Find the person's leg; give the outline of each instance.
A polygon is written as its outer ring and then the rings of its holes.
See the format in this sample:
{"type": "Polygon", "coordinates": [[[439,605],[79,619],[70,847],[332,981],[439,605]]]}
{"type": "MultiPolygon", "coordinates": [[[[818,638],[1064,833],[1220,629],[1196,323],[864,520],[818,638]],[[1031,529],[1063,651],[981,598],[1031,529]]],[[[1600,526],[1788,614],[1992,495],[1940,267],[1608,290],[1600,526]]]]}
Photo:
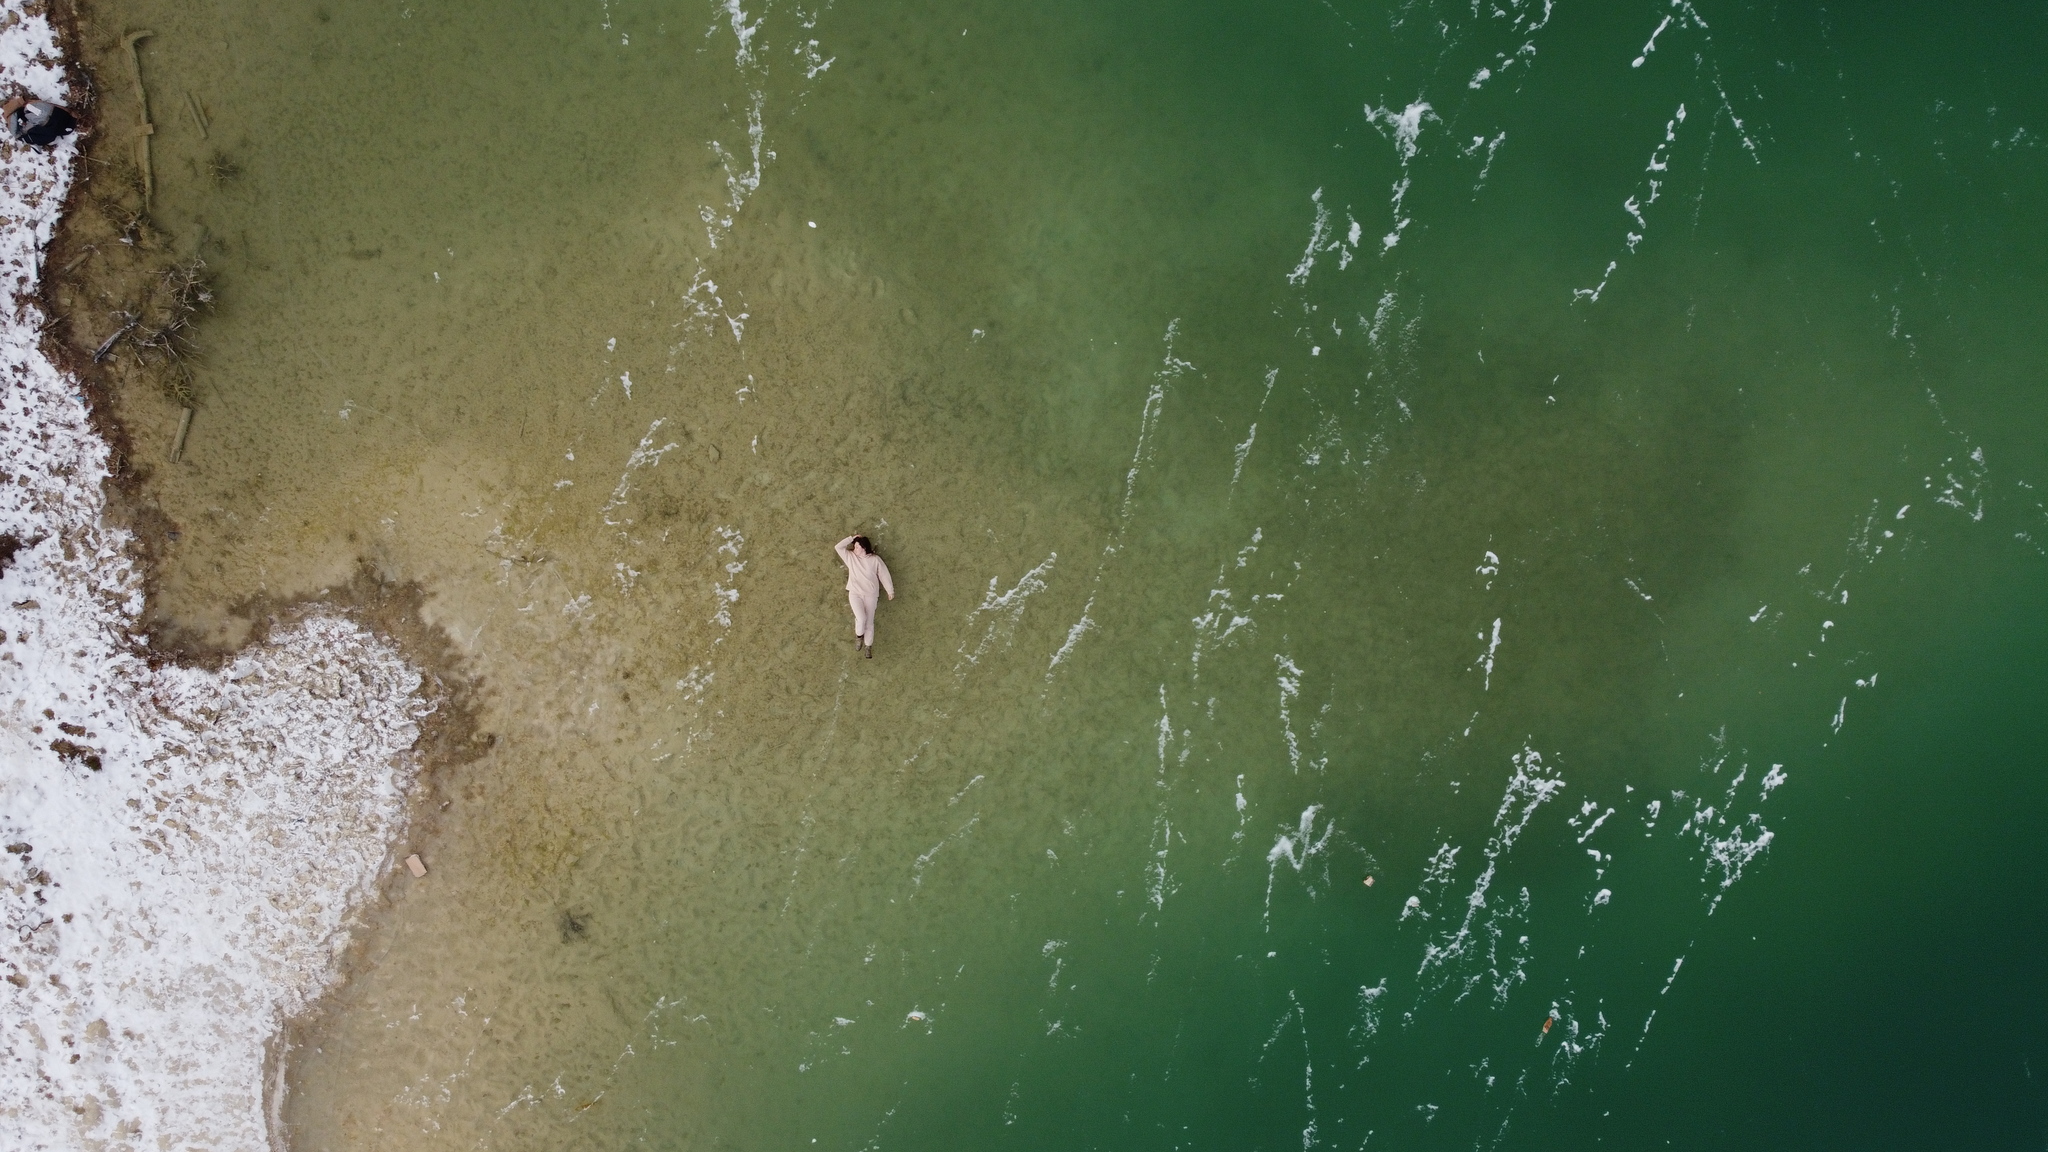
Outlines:
{"type": "Polygon", "coordinates": [[[865,644],[872,645],[873,621],[875,602],[873,597],[865,597],[856,592],[849,591],[849,600],[854,618],[854,630],[856,638],[865,644]]]}

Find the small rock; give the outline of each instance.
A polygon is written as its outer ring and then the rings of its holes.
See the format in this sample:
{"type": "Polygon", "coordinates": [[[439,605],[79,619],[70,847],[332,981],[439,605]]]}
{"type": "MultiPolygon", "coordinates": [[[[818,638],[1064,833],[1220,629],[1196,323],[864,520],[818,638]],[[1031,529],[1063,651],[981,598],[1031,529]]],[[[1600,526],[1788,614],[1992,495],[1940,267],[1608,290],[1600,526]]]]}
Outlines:
{"type": "Polygon", "coordinates": [[[427,871],[426,867],[418,854],[412,854],[407,857],[405,861],[406,867],[415,878],[425,877],[427,871]]]}

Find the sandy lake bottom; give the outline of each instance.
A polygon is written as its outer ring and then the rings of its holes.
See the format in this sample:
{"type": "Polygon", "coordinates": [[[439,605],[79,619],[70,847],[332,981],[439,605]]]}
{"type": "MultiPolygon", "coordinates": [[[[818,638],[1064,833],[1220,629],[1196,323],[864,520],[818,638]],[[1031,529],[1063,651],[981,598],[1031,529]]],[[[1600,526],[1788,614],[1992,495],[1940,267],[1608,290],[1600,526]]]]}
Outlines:
{"type": "MultiPolygon", "coordinates": [[[[283,1116],[294,1148],[1524,1147],[1789,1145],[2018,1147],[2045,1123],[2032,1076],[2048,1002],[2025,976],[2048,890],[2018,866],[2039,855],[2044,672],[2043,230],[2048,26],[1985,6],[1897,21],[1678,4],[1592,14],[1549,4],[1096,5],[396,4],[132,3],[101,5],[88,35],[150,27],[138,57],[156,109],[154,218],[173,247],[204,259],[219,300],[197,331],[193,427],[182,461],[150,458],[149,494],[179,534],[159,567],[158,626],[232,643],[249,598],[306,596],[370,569],[420,586],[477,690],[490,752],[450,772],[425,876],[370,912],[357,971],[301,1036],[283,1116]],[[873,661],[855,658],[833,540],[870,533],[897,577],[873,661]],[[1891,65],[1929,40],[1942,45],[1906,80],[1891,65]]],[[[169,445],[178,405],[139,391],[119,411],[145,458],[169,445]]]]}

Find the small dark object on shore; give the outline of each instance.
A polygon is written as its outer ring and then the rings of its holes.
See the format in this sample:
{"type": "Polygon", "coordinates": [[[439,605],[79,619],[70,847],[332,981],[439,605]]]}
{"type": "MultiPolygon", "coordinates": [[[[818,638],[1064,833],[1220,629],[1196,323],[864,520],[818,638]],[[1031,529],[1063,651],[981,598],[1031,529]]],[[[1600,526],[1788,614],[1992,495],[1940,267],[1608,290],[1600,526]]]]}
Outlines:
{"type": "Polygon", "coordinates": [[[11,139],[38,148],[47,148],[75,130],[77,122],[67,108],[48,101],[15,97],[0,107],[0,118],[4,118],[6,131],[11,139]]]}
{"type": "Polygon", "coordinates": [[[80,762],[92,771],[96,772],[102,770],[102,760],[97,750],[77,744],[67,739],[59,739],[51,742],[50,748],[64,760],[80,762]]]}
{"type": "Polygon", "coordinates": [[[588,931],[590,919],[588,913],[579,913],[565,910],[559,915],[558,924],[563,942],[567,943],[585,936],[588,931]]]}

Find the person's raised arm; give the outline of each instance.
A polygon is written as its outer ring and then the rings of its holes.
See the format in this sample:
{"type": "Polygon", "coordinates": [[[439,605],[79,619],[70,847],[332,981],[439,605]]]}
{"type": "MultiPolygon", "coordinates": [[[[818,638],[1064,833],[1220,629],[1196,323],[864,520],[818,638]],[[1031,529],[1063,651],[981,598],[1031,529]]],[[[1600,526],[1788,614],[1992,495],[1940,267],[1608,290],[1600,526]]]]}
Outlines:
{"type": "Polygon", "coordinates": [[[856,536],[850,535],[833,546],[836,555],[846,563],[851,564],[851,546],[856,536]]]}

